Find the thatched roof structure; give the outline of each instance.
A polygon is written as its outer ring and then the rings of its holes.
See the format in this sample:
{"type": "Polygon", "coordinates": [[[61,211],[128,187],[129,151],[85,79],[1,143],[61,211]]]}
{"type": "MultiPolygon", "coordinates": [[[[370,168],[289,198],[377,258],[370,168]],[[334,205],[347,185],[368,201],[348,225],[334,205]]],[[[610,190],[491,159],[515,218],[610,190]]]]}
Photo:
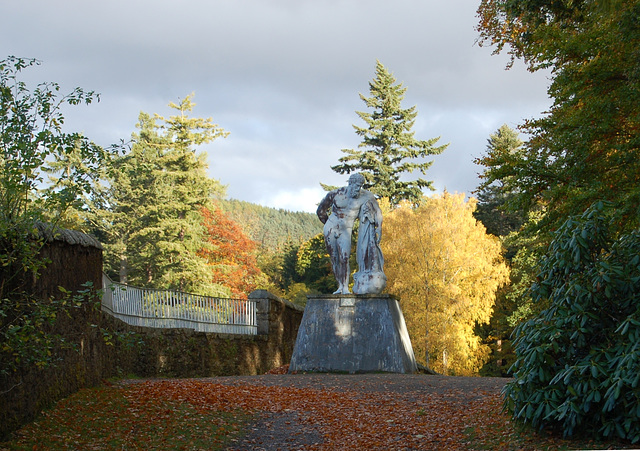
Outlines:
{"type": "Polygon", "coordinates": [[[36,222],[36,227],[40,236],[44,238],[49,242],[60,241],[72,245],[80,245],[86,247],[92,247],[100,249],[103,249],[101,243],[95,238],[87,234],[81,232],[68,229],[64,229],[53,225],[40,222],[36,222]]]}

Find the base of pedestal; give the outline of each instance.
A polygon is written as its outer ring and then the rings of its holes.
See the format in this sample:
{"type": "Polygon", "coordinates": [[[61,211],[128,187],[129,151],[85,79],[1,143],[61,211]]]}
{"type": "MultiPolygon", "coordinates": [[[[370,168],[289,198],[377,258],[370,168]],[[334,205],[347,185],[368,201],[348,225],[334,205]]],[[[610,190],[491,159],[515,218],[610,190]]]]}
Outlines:
{"type": "Polygon", "coordinates": [[[413,373],[417,372],[417,366],[402,312],[396,299],[388,295],[353,295],[330,295],[308,296],[307,302],[290,363],[289,372],[336,372],[359,373],[372,372],[413,373]]]}

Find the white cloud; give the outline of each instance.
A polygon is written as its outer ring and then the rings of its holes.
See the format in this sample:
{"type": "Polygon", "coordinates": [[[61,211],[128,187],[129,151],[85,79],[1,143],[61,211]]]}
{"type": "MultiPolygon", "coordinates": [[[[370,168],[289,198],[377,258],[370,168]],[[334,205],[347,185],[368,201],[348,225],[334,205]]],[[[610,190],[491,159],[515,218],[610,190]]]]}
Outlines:
{"type": "Polygon", "coordinates": [[[315,213],[319,203],[326,194],[320,187],[316,188],[304,188],[297,191],[292,191],[282,190],[261,199],[259,203],[266,206],[293,211],[302,211],[311,213],[315,213]]]}

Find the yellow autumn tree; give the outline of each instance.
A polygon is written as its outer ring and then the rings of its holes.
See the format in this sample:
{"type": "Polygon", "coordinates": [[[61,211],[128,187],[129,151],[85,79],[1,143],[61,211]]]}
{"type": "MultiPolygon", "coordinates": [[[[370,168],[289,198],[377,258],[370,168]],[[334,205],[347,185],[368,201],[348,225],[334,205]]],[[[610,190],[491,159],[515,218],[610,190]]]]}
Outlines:
{"type": "Polygon", "coordinates": [[[464,194],[445,194],[424,198],[417,207],[404,202],[385,215],[382,248],[385,258],[385,272],[388,278],[387,291],[398,297],[403,311],[417,360],[442,374],[474,375],[488,358],[489,349],[474,332],[475,323],[487,323],[490,319],[498,288],[508,281],[508,268],[503,258],[501,244],[496,237],[487,234],[483,225],[474,219],[472,214],[476,207],[476,199],[465,200],[464,194]]]}

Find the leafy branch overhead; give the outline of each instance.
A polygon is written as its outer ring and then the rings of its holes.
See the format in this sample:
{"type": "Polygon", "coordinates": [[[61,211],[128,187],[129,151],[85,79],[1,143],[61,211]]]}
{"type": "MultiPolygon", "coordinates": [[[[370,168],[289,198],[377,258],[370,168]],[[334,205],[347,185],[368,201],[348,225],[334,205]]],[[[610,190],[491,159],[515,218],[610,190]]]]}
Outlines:
{"type": "Polygon", "coordinates": [[[522,128],[530,137],[522,151],[508,155],[493,154],[480,163],[488,167],[488,177],[507,179],[516,195],[518,205],[526,211],[545,207],[545,215],[539,226],[547,230],[557,229],[569,215],[579,215],[595,201],[606,200],[615,203],[619,227],[623,231],[638,225],[637,206],[640,202],[640,160],[637,156],[640,148],[640,117],[637,112],[640,101],[640,60],[638,52],[640,37],[640,2],[635,0],[583,1],[557,1],[483,0],[478,10],[479,18],[480,44],[496,45],[496,51],[507,49],[514,58],[522,58],[531,70],[551,69],[548,93],[555,103],[542,117],[526,121],[522,128]]]}
{"type": "Polygon", "coordinates": [[[58,220],[75,201],[78,196],[91,193],[93,184],[104,174],[103,169],[110,156],[110,152],[96,145],[80,133],[70,133],[63,131],[64,118],[61,108],[66,104],[72,105],[89,104],[100,99],[97,93],[77,88],[61,96],[59,84],[52,82],[39,83],[32,91],[19,77],[23,70],[39,66],[38,60],[9,57],[0,63],[0,218],[4,224],[11,224],[27,216],[31,218],[58,220]],[[44,178],[48,172],[51,176],[48,181],[44,178]]]}
{"type": "Polygon", "coordinates": [[[333,171],[342,174],[349,174],[353,172],[360,172],[365,176],[366,182],[364,188],[369,190],[379,197],[388,197],[392,205],[398,205],[403,199],[417,204],[422,197],[422,188],[433,189],[432,182],[425,179],[405,180],[404,175],[417,171],[424,175],[433,162],[424,160],[425,157],[442,153],[448,145],[435,146],[440,137],[427,140],[417,140],[412,130],[418,113],[415,106],[404,110],[401,105],[406,90],[401,83],[396,85],[396,78],[378,61],[376,65],[376,75],[373,81],[369,83],[370,98],[360,94],[361,98],[372,112],[356,112],[366,125],[362,126],[354,125],[355,133],[363,139],[357,149],[343,149],[344,156],[339,159],[340,164],[331,167],[333,171]]]}

